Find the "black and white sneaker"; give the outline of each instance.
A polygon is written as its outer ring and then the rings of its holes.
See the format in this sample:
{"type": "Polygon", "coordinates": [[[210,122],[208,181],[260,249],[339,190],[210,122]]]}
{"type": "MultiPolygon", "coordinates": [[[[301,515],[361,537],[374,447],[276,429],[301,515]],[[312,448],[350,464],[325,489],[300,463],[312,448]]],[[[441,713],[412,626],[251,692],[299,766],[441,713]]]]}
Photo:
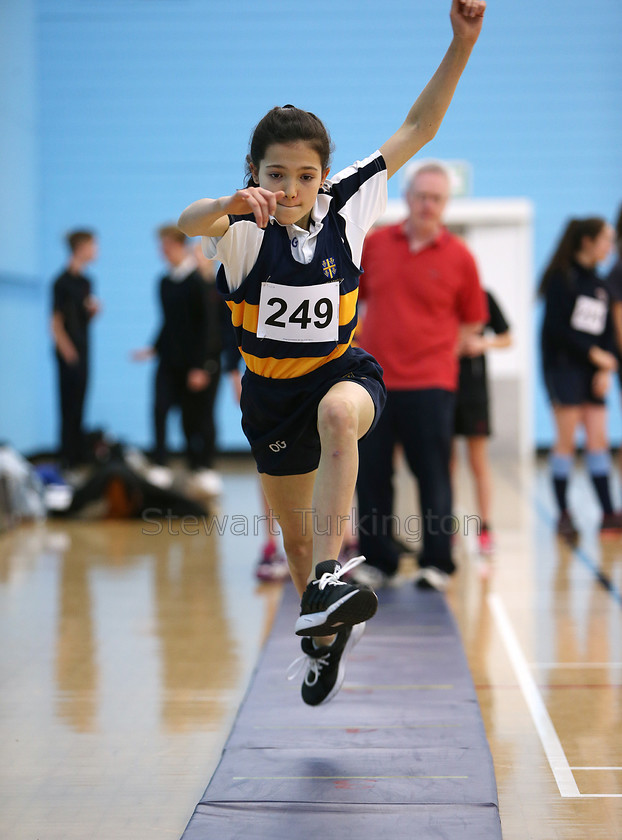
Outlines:
{"type": "Polygon", "coordinates": [[[417,588],[422,589],[435,590],[443,593],[448,587],[450,582],[450,575],[447,573],[433,566],[427,566],[419,569],[414,581],[417,588]]]}
{"type": "Polygon", "coordinates": [[[303,655],[295,660],[288,670],[288,679],[293,679],[299,672],[302,663],[306,669],[301,691],[302,700],[308,705],[315,706],[328,702],[333,699],[340,689],[344,681],[346,660],[349,653],[363,635],[365,628],[365,622],[352,627],[345,627],[338,632],[332,644],[328,646],[315,647],[312,638],[306,637],[301,640],[303,655]]]}
{"type": "Polygon", "coordinates": [[[347,583],[339,578],[364,561],[364,556],[351,559],[342,566],[335,560],[324,561],[316,566],[316,579],[310,582],[302,596],[300,616],[295,624],[295,633],[300,636],[325,636],[334,634],[343,627],[355,625],[368,620],[375,614],[378,602],[376,595],[372,589],[362,584],[347,583]]]}

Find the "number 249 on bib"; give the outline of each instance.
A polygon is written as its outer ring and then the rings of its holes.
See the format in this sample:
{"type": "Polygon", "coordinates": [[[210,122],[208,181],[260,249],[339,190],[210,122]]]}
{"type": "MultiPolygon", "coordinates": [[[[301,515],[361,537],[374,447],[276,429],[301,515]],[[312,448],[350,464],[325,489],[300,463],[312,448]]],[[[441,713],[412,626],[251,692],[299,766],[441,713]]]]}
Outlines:
{"type": "Polygon", "coordinates": [[[257,337],[292,342],[321,342],[338,340],[339,320],[339,282],[335,281],[312,286],[288,286],[266,282],[262,283],[258,317],[257,337]]]}

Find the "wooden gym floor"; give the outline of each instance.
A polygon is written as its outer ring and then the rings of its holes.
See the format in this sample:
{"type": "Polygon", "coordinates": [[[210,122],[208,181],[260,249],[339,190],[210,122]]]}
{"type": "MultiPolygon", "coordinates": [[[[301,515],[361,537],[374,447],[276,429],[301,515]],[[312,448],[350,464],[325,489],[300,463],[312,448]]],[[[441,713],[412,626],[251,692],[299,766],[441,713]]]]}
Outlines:
{"type": "MultiPolygon", "coordinates": [[[[225,492],[218,508],[218,525],[206,536],[204,523],[173,526],[139,522],[56,522],[24,526],[0,537],[0,838],[15,840],[177,840],[211,776],[281,594],[279,585],[256,585],[252,572],[261,540],[259,496],[252,464],[223,464],[225,492]]],[[[492,564],[481,563],[472,532],[457,539],[458,572],[447,595],[462,634],[495,763],[504,840],[618,840],[622,835],[622,538],[602,543],[597,536],[598,513],[589,484],[581,471],[574,477],[570,497],[584,536],[576,551],[558,542],[553,532],[554,508],[544,465],[497,462],[495,468],[496,552],[492,564]]],[[[463,517],[473,512],[470,482],[463,466],[457,477],[456,509],[463,517]]],[[[399,512],[412,513],[413,495],[410,479],[400,471],[399,512]]],[[[404,559],[403,575],[413,574],[413,560],[404,559]]]]}

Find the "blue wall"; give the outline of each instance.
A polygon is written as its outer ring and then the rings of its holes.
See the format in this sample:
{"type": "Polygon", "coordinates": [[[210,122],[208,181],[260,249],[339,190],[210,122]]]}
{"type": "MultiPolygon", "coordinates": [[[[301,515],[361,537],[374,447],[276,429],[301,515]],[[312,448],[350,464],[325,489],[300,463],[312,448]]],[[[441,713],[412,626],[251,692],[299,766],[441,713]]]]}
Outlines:
{"type": "MultiPolygon", "coordinates": [[[[396,129],[443,54],[450,37],[447,0],[388,0],[380,7],[346,0],[320,0],[305,8],[271,0],[207,4],[201,0],[3,0],[12,9],[22,10],[4,35],[10,50],[23,47],[29,68],[36,65],[38,134],[34,153],[32,129],[15,124],[8,140],[23,151],[18,170],[23,178],[26,221],[18,236],[1,233],[2,241],[20,242],[13,264],[0,255],[0,269],[34,277],[29,294],[19,304],[30,311],[23,336],[29,351],[14,358],[10,375],[27,396],[17,406],[3,407],[0,434],[29,449],[52,445],[56,435],[53,372],[42,316],[51,278],[65,259],[60,236],[73,225],[93,225],[101,235],[101,257],[92,270],[105,309],[94,327],[94,374],[88,409],[88,420],[142,446],[150,443],[149,406],[152,370],[129,363],[128,352],[148,340],[156,328],[155,281],[161,268],[152,231],[198,196],[226,194],[240,185],[250,129],[270,106],[291,102],[318,113],[330,127],[336,146],[334,170],[373,151],[396,129]],[[34,404],[39,421],[35,429],[23,421],[25,404],[34,404]]],[[[535,204],[535,272],[540,270],[565,219],[571,214],[598,213],[613,218],[621,198],[622,103],[620,99],[622,8],[618,0],[597,0],[589,5],[575,0],[550,0],[534,8],[499,0],[488,5],[485,28],[440,133],[423,155],[470,160],[474,171],[475,196],[528,196],[535,204]]],[[[228,449],[243,442],[229,388],[221,392],[220,444],[228,449]]],[[[538,384],[536,428],[538,445],[551,441],[550,418],[538,384]]],[[[33,124],[33,82],[29,76],[15,94],[33,124]]],[[[2,329],[0,348],[5,357],[13,342],[2,329]]],[[[0,291],[1,318],[8,312],[6,291],[0,291]]],[[[616,415],[612,437],[620,439],[620,420],[616,415]]],[[[392,197],[400,189],[394,178],[392,197]]]]}
{"type": "Polygon", "coordinates": [[[10,440],[15,446],[27,448],[40,438],[39,427],[42,333],[45,328],[42,295],[43,291],[38,265],[38,160],[36,104],[35,5],[29,0],[4,0],[0,5],[0,366],[0,440],[10,440]]]}

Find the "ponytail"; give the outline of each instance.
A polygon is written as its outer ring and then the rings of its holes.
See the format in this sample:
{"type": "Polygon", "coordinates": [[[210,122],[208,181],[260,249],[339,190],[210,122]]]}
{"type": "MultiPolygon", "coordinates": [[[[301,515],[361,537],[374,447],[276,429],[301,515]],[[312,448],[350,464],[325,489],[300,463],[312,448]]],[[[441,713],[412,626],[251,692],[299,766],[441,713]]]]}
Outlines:
{"type": "Polygon", "coordinates": [[[555,274],[562,274],[568,277],[573,261],[581,249],[584,238],[595,239],[606,225],[605,219],[598,217],[591,217],[580,219],[574,218],[568,222],[555,251],[543,273],[538,290],[538,296],[545,297],[551,276],[555,274]]]}

